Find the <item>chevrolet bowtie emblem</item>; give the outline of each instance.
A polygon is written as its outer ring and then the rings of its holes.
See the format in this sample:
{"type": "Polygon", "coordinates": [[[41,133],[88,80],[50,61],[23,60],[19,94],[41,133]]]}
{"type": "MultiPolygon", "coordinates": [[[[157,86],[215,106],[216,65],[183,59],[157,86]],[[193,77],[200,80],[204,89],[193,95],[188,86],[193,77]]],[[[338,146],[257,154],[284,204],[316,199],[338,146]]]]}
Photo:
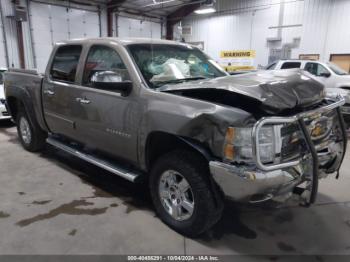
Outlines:
{"type": "Polygon", "coordinates": [[[318,124],[312,129],[311,134],[311,136],[314,137],[318,137],[322,135],[323,131],[323,129],[321,125],[319,124],[318,124]]]}

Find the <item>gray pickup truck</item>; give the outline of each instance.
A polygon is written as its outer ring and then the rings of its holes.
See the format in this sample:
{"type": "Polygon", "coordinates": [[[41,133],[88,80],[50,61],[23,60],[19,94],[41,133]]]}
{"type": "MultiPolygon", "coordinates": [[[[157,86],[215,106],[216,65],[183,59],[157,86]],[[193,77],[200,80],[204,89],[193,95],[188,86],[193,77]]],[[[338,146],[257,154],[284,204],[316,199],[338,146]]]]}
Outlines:
{"type": "Polygon", "coordinates": [[[30,151],[39,151],[47,143],[133,182],[148,182],[152,199],[158,216],[173,229],[188,236],[195,236],[210,228],[220,219],[226,198],[241,202],[257,203],[269,200],[284,201],[294,194],[307,207],[316,200],[319,179],[333,173],[339,175],[339,170],[345,153],[347,140],[340,108],[345,102],[341,97],[326,97],[323,86],[301,71],[284,71],[258,72],[234,76],[230,76],[200,50],[190,45],[162,40],[102,38],[67,41],[56,43],[44,75],[32,70],[10,70],[5,76],[6,103],[11,116],[17,123],[19,138],[24,148],[30,151]]]}

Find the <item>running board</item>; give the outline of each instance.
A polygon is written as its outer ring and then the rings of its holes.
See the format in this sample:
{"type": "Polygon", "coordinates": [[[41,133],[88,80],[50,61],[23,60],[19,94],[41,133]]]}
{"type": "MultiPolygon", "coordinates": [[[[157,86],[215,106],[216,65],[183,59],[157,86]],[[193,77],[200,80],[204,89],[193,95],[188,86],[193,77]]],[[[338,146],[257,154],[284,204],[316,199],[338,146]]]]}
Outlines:
{"type": "Polygon", "coordinates": [[[61,141],[51,137],[50,137],[45,141],[49,144],[68,153],[88,162],[92,164],[110,172],[123,178],[132,182],[136,182],[136,179],[141,176],[141,173],[136,173],[129,170],[123,167],[118,166],[115,164],[107,161],[98,157],[88,154],[77,149],[72,146],[62,142],[61,141]]]}

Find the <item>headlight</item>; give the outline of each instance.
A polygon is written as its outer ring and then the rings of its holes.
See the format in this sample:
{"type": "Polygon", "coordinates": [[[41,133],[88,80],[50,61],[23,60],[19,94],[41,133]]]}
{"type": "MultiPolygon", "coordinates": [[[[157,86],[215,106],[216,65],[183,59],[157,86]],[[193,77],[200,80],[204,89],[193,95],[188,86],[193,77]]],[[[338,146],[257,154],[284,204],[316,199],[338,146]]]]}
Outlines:
{"type": "MultiPolygon", "coordinates": [[[[253,158],[252,141],[252,128],[237,128],[229,127],[226,134],[224,149],[224,158],[232,162],[252,162],[253,158]]],[[[275,136],[273,127],[264,127],[260,129],[258,140],[260,145],[260,158],[263,163],[273,162],[275,158],[275,136]]]]}

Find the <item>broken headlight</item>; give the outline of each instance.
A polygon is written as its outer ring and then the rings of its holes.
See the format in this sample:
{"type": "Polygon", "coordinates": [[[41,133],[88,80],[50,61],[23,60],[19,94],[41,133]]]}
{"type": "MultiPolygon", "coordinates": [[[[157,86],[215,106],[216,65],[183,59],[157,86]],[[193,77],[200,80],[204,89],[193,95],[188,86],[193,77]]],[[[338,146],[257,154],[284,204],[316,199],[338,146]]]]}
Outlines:
{"type": "MultiPolygon", "coordinates": [[[[224,156],[225,160],[232,162],[244,162],[248,163],[253,161],[252,138],[252,128],[237,128],[229,127],[226,133],[224,149],[224,156]]],[[[261,128],[258,136],[258,140],[260,145],[260,158],[263,163],[273,162],[275,158],[275,136],[273,126],[261,128]]]]}

